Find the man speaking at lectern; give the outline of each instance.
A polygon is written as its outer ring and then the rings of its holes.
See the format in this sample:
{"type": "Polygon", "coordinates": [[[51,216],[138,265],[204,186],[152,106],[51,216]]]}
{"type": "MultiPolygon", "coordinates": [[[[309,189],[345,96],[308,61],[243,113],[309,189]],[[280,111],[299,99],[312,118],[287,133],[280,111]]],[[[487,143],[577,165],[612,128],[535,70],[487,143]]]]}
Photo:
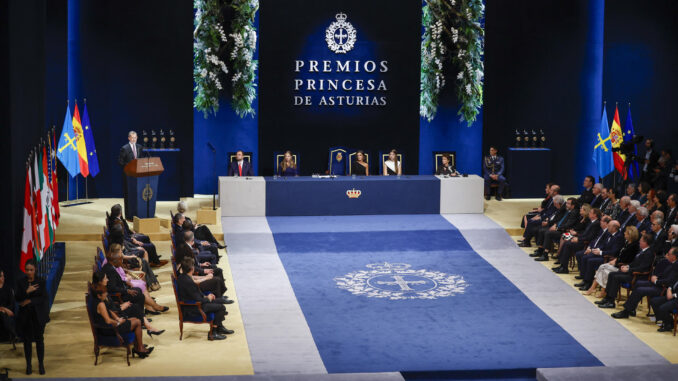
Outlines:
{"type": "MultiPolygon", "coordinates": [[[[141,157],[143,150],[143,146],[136,143],[137,141],[137,133],[134,131],[129,131],[128,136],[129,143],[122,146],[120,150],[118,161],[123,168],[131,161],[141,157]]],[[[132,216],[128,215],[128,200],[127,177],[123,171],[123,183],[124,205],[124,213],[126,219],[131,220],[132,216]]]]}

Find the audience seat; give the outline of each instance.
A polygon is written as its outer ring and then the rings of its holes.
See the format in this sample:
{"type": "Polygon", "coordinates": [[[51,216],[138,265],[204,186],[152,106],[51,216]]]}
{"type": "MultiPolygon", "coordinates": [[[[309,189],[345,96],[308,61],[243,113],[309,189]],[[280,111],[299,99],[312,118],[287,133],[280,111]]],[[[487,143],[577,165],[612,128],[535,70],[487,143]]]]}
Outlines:
{"type": "MultiPolygon", "coordinates": [[[[134,356],[131,350],[131,347],[135,339],[135,333],[131,332],[121,335],[117,332],[117,327],[110,325],[101,326],[94,323],[94,315],[96,312],[97,299],[92,296],[88,293],[85,298],[86,302],[87,311],[94,342],[95,366],[97,365],[101,347],[111,347],[113,348],[126,347],[126,357],[127,365],[130,366],[129,356],[131,352],[133,358],[134,356]],[[97,332],[97,329],[111,330],[109,331],[115,335],[104,335],[97,332]]],[[[88,290],[92,290],[92,285],[88,281],[88,290]]]]}
{"type": "Polygon", "coordinates": [[[179,300],[176,276],[171,275],[173,289],[176,301],[178,313],[180,333],[180,341],[183,337],[183,323],[202,324],[209,324],[209,335],[211,335],[213,330],[212,326],[214,318],[214,313],[205,314],[201,308],[202,303],[197,301],[183,301],[179,300]],[[201,316],[194,316],[184,317],[181,306],[197,306],[201,316]]]}

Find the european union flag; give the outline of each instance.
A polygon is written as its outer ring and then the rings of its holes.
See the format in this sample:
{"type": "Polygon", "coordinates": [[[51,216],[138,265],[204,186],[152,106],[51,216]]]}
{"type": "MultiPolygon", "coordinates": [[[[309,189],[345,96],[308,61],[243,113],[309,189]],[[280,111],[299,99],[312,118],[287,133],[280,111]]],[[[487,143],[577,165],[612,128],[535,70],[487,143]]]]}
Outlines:
{"type": "Polygon", "coordinates": [[[61,135],[58,143],[56,156],[62,163],[70,175],[73,177],[80,173],[80,168],[77,147],[76,148],[77,138],[73,129],[71,113],[68,105],[61,135]]]}
{"type": "MultiPolygon", "coordinates": [[[[625,142],[631,141],[635,134],[632,122],[630,107],[630,104],[629,106],[623,136],[625,142]]],[[[635,159],[629,167],[629,176],[631,181],[634,181],[640,178],[640,175],[638,162],[635,159]]],[[[638,155],[637,146],[634,144],[634,155],[638,155]]]]}
{"type": "Polygon", "coordinates": [[[89,173],[90,173],[92,177],[96,176],[99,172],[99,168],[96,150],[92,131],[87,109],[87,104],[85,103],[82,122],[83,130],[86,146],[86,150],[88,158],[89,173]]]}
{"type": "Polygon", "coordinates": [[[606,110],[606,106],[604,106],[603,113],[599,129],[594,146],[593,156],[593,160],[596,164],[598,171],[598,176],[602,178],[614,170],[614,165],[612,151],[611,152],[612,144],[610,138],[610,130],[608,126],[608,120],[606,110]]]}

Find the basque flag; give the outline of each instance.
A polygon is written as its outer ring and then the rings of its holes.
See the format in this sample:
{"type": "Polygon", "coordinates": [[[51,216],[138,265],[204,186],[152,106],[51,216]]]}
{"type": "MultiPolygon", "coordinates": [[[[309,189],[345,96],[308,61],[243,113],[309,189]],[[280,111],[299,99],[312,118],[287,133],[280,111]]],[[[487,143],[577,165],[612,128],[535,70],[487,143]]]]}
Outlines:
{"type": "Polygon", "coordinates": [[[92,177],[96,176],[99,172],[99,167],[97,155],[90,121],[87,109],[87,104],[85,101],[82,123],[87,152],[89,172],[92,177]]]}

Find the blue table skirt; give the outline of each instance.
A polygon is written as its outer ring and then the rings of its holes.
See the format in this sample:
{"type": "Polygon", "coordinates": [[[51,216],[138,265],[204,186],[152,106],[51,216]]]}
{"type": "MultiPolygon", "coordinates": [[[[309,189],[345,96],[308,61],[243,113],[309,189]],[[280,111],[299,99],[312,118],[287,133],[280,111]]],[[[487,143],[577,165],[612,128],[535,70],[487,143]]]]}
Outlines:
{"type": "Polygon", "coordinates": [[[434,176],[414,176],[404,175],[399,178],[395,176],[353,177],[322,178],[302,177],[292,177],[280,178],[266,177],[266,216],[328,215],[366,215],[389,214],[440,214],[440,180],[434,176]],[[347,195],[348,190],[353,195],[360,193],[359,197],[352,198],[347,195]]]}

